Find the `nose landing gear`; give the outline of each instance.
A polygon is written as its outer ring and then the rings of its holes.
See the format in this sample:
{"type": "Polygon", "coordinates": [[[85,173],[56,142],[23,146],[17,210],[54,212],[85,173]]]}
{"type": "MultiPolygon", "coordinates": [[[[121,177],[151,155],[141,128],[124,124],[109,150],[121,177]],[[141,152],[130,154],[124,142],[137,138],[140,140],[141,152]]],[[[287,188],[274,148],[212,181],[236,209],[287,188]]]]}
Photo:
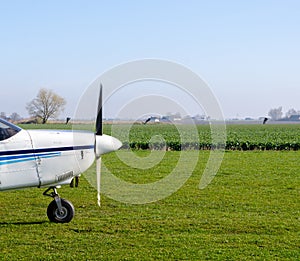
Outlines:
{"type": "Polygon", "coordinates": [[[43,195],[51,197],[55,199],[48,205],[47,211],[47,215],[49,219],[51,222],[60,223],[67,223],[71,221],[73,219],[75,212],[73,204],[67,200],[60,198],[59,194],[57,192],[57,188],[55,187],[49,187],[43,194],[43,195]],[[51,189],[52,191],[53,192],[49,193],[48,193],[51,189]]]}

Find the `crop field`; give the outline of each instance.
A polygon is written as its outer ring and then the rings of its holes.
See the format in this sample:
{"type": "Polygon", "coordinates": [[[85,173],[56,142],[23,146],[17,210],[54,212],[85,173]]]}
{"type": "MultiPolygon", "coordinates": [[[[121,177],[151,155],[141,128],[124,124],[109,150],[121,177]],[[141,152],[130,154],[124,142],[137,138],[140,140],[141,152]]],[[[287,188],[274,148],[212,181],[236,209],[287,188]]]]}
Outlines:
{"type": "MultiPolygon", "coordinates": [[[[142,149],[148,149],[149,147],[151,136],[160,135],[164,138],[164,141],[156,141],[152,142],[152,146],[160,148],[163,147],[164,143],[172,150],[207,149],[211,149],[216,145],[211,142],[210,125],[198,125],[196,131],[194,131],[194,126],[187,125],[181,126],[163,124],[159,125],[152,124],[154,125],[137,125],[127,126],[121,125],[114,125],[112,132],[110,125],[106,126],[106,132],[111,132],[123,142],[125,148],[142,149]],[[124,129],[129,131],[124,131],[124,129]]],[[[300,126],[297,124],[275,124],[273,125],[227,125],[227,135],[226,150],[232,150],[300,150],[300,126]]]]}
{"type": "MultiPolygon", "coordinates": [[[[122,125],[112,129],[110,125],[105,125],[105,132],[113,135],[126,143],[121,153],[129,153],[129,147],[134,149],[136,157],[147,158],[150,152],[148,148],[156,149],[169,147],[160,163],[147,170],[129,167],[114,153],[103,156],[103,163],[117,176],[129,182],[143,184],[156,181],[168,175],[175,166],[181,153],[187,153],[192,160],[196,155],[198,161],[192,175],[182,187],[167,198],[152,203],[140,205],[125,204],[114,200],[103,194],[101,196],[102,207],[97,206],[96,191],[82,175],[78,188],[62,187],[59,191],[60,195],[75,204],[75,218],[69,224],[55,224],[48,221],[45,210],[52,199],[42,196],[44,189],[30,189],[17,191],[1,192],[0,209],[0,260],[300,260],[300,186],[299,163],[300,152],[299,125],[227,125],[227,141],[225,155],[217,175],[205,189],[199,190],[199,183],[210,152],[210,135],[208,126],[199,126],[200,141],[207,146],[200,147],[193,137],[184,146],[180,144],[181,134],[173,125],[134,125],[128,136],[122,125]],[[155,139],[149,142],[154,135],[162,135],[163,139],[155,139]],[[194,150],[198,145],[201,150],[194,150]]],[[[42,128],[69,128],[62,125],[47,125],[42,128]]],[[[84,175],[96,175],[94,165],[84,175]]],[[[186,133],[190,132],[187,125],[186,133]]],[[[151,153],[160,153],[155,150],[151,153]]]]}
{"type": "MultiPolygon", "coordinates": [[[[213,148],[215,144],[212,144],[209,125],[197,125],[195,132],[194,126],[188,125],[154,124],[147,125],[135,124],[131,125],[121,124],[106,124],[104,127],[104,133],[115,136],[123,142],[123,149],[162,149],[166,147],[174,151],[196,149],[205,150],[213,148]],[[151,137],[162,136],[163,140],[158,138],[151,141],[151,137]]],[[[227,133],[226,150],[240,150],[244,151],[249,150],[300,150],[300,124],[284,124],[262,125],[227,125],[226,129],[227,133]]],[[[50,124],[46,125],[39,124],[35,125],[20,125],[24,128],[41,128],[64,129],[72,129],[72,125],[58,124],[50,124]]]]}

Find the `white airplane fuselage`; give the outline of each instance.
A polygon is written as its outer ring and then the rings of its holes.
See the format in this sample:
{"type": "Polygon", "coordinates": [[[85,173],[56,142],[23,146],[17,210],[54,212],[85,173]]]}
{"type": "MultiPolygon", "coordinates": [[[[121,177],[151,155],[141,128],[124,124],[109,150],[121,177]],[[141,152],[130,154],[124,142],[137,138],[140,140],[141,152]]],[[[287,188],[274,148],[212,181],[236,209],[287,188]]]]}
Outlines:
{"type": "Polygon", "coordinates": [[[0,141],[0,191],[30,187],[56,186],[70,183],[73,178],[79,175],[90,167],[95,158],[95,135],[90,132],[78,132],[59,130],[28,130],[20,129],[16,134],[6,139],[0,141]]]}

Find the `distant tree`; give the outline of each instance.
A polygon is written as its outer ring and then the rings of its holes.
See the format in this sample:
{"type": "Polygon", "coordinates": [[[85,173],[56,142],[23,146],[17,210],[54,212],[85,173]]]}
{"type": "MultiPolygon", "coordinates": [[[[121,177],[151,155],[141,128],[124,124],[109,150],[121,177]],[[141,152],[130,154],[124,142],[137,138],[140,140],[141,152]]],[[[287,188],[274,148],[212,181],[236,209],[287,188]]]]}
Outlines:
{"type": "Polygon", "coordinates": [[[58,116],[64,109],[64,107],[66,103],[65,99],[61,97],[52,91],[44,88],[43,88],[41,89],[40,89],[36,97],[32,101],[27,104],[26,108],[28,112],[31,116],[35,117],[41,120],[43,124],[45,124],[49,118],[53,118],[58,117],[58,116]]]}
{"type": "Polygon", "coordinates": [[[178,112],[175,113],[167,112],[165,118],[166,118],[171,121],[174,121],[176,119],[180,119],[182,118],[180,113],[178,112]]]}
{"type": "Polygon", "coordinates": [[[10,118],[13,122],[17,122],[17,121],[21,120],[21,116],[17,113],[15,112],[11,114],[10,118]]]}
{"type": "Polygon", "coordinates": [[[278,107],[280,108],[275,108],[270,110],[268,114],[268,116],[270,116],[272,120],[277,120],[281,119],[283,114],[282,109],[282,107],[278,107]]]}
{"type": "Polygon", "coordinates": [[[5,112],[1,112],[0,114],[0,118],[5,119],[6,121],[7,117],[5,112]]]}

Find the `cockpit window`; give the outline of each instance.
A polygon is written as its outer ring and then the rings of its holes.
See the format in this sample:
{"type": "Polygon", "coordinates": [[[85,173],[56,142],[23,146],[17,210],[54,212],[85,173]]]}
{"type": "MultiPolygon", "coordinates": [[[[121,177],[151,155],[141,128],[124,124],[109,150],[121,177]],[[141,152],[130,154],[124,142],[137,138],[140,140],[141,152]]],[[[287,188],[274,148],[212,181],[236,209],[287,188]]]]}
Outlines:
{"type": "Polygon", "coordinates": [[[13,136],[19,132],[22,129],[2,119],[0,119],[0,141],[7,139],[13,136]]]}

